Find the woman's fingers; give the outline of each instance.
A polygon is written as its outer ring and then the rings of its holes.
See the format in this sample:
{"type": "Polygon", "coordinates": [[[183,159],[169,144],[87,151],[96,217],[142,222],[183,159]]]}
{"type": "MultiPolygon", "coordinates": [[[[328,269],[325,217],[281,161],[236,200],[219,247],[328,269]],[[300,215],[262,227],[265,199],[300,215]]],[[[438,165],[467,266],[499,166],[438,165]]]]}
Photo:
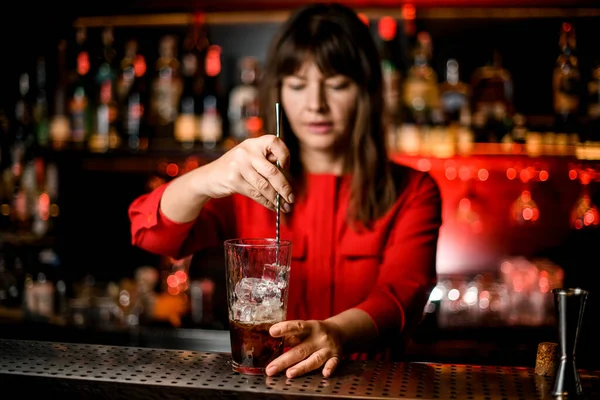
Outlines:
{"type": "Polygon", "coordinates": [[[324,364],[330,359],[330,349],[326,348],[322,348],[312,354],[304,360],[291,367],[286,371],[286,375],[288,378],[292,378],[303,375],[309,372],[319,368],[324,364]]]}
{"type": "Polygon", "coordinates": [[[330,377],[333,373],[337,367],[339,363],[339,356],[335,356],[328,359],[323,369],[323,376],[326,378],[330,377]]]}
{"type": "Polygon", "coordinates": [[[289,150],[281,138],[277,138],[276,136],[272,135],[263,135],[260,139],[263,146],[263,157],[267,158],[270,162],[274,162],[279,161],[280,167],[284,168],[288,165],[290,156],[289,150]]]}
{"type": "Polygon", "coordinates": [[[276,192],[268,180],[258,173],[255,169],[249,166],[240,170],[240,173],[244,179],[251,187],[246,189],[250,192],[246,195],[255,200],[260,199],[259,203],[263,204],[264,202],[263,198],[269,201],[270,205],[269,208],[274,209],[276,202],[276,192]]]}
{"type": "Polygon", "coordinates": [[[277,358],[270,363],[267,367],[266,372],[268,376],[274,375],[306,359],[316,350],[311,342],[304,342],[294,347],[277,358]]]}
{"type": "Polygon", "coordinates": [[[263,177],[269,182],[275,191],[281,195],[281,197],[289,203],[293,203],[293,198],[289,197],[292,195],[292,188],[282,171],[274,164],[270,162],[264,157],[255,157],[251,159],[252,167],[263,177]]]}

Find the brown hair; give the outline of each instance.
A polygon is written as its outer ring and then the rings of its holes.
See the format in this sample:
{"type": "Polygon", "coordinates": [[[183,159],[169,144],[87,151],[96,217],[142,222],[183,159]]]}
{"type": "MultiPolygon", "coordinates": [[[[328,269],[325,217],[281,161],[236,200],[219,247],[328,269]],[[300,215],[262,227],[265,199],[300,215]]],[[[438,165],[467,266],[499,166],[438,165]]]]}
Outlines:
{"type": "MultiPolygon", "coordinates": [[[[313,59],[323,74],[327,76],[341,74],[353,80],[359,87],[359,96],[353,129],[344,163],[345,172],[351,175],[349,222],[357,222],[368,228],[374,219],[382,216],[395,201],[396,195],[386,151],[386,137],[382,120],[383,106],[381,66],[378,52],[370,31],[353,10],[341,5],[313,4],[300,9],[289,18],[273,42],[265,65],[261,88],[261,112],[266,132],[275,133],[274,103],[280,101],[281,79],[298,71],[307,59],[313,59]]],[[[284,114],[282,120],[282,135],[292,155],[289,170],[293,184],[302,194],[303,186],[303,167],[299,158],[299,144],[284,114]]]]}

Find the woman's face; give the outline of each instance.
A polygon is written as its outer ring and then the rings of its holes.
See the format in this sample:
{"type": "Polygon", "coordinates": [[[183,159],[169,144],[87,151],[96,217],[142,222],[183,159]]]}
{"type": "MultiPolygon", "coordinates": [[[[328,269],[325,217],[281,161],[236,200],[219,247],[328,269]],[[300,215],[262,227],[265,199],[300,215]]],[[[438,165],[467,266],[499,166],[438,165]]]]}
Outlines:
{"type": "Polygon", "coordinates": [[[336,146],[351,134],[357,106],[358,94],[358,85],[348,77],[341,75],[323,76],[317,65],[313,62],[307,62],[294,74],[283,78],[281,91],[282,105],[291,126],[303,150],[326,152],[333,152],[336,146]]]}

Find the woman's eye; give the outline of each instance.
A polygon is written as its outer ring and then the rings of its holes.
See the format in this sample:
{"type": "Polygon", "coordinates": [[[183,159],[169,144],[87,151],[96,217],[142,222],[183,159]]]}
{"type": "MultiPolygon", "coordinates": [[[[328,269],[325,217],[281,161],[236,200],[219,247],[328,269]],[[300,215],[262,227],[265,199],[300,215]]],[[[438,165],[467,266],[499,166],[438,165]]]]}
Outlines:
{"type": "Polygon", "coordinates": [[[289,84],[287,85],[289,89],[296,91],[302,90],[304,87],[304,85],[302,84],[289,84]]]}
{"type": "Polygon", "coordinates": [[[348,82],[341,82],[339,83],[335,82],[337,83],[332,83],[328,84],[328,87],[334,90],[343,90],[347,88],[348,88],[349,84],[348,82]]]}

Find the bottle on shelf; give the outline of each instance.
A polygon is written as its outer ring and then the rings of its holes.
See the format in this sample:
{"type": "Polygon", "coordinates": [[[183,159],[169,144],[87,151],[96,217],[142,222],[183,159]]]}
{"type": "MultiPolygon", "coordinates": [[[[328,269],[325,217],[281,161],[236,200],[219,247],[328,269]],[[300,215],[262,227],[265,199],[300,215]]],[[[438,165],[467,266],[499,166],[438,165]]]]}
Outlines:
{"type": "Polygon", "coordinates": [[[204,66],[204,76],[203,107],[199,133],[199,137],[200,141],[205,148],[210,149],[215,148],[217,144],[221,139],[223,135],[223,121],[222,117],[223,103],[223,96],[219,78],[222,68],[222,50],[220,46],[216,45],[210,45],[207,50],[204,66]]]}
{"type": "Polygon", "coordinates": [[[92,86],[90,78],[90,72],[92,68],[90,52],[87,40],[87,29],[83,27],[78,27],[76,31],[75,64],[75,71],[73,71],[73,79],[69,102],[69,108],[71,119],[71,140],[77,149],[81,149],[88,140],[93,128],[93,117],[92,86]]]}
{"type": "Polygon", "coordinates": [[[413,64],[409,69],[404,84],[403,99],[403,103],[405,111],[403,114],[406,119],[410,121],[414,121],[418,126],[427,126],[431,124],[432,111],[440,109],[440,97],[437,74],[430,64],[432,53],[432,39],[428,32],[420,32],[417,36],[417,40],[414,50],[414,59],[413,64]]]}
{"type": "Polygon", "coordinates": [[[138,41],[135,39],[131,39],[126,42],[125,47],[124,56],[121,62],[119,76],[117,80],[116,90],[119,112],[119,123],[120,129],[123,139],[127,144],[127,148],[134,151],[143,150],[148,149],[148,127],[146,123],[146,106],[148,99],[148,93],[146,85],[146,75],[147,65],[145,57],[139,51],[138,41]]]}
{"type": "Polygon", "coordinates": [[[586,140],[594,142],[600,142],[600,58],[595,63],[591,74],[591,78],[588,83],[587,92],[587,115],[588,119],[586,140]]]}
{"type": "Polygon", "coordinates": [[[398,24],[396,19],[390,16],[385,16],[378,21],[378,33],[380,40],[379,52],[382,70],[384,102],[386,113],[387,125],[392,133],[395,131],[401,120],[402,76],[403,65],[401,55],[397,31],[398,24]]]}
{"type": "Polygon", "coordinates": [[[156,63],[156,75],[152,82],[150,105],[150,115],[152,127],[154,131],[154,136],[153,140],[157,141],[167,140],[172,141],[174,124],[178,114],[183,84],[181,78],[180,63],[177,57],[178,44],[175,35],[166,35],[161,39],[159,47],[159,57],[156,63]]]}
{"type": "Polygon", "coordinates": [[[201,66],[204,60],[204,47],[206,46],[200,19],[196,19],[191,26],[189,31],[183,42],[183,53],[181,59],[182,91],[178,115],[175,122],[174,133],[175,139],[182,144],[184,149],[189,149],[193,147],[198,134],[200,122],[202,93],[204,84],[203,73],[201,66]]]}
{"type": "Polygon", "coordinates": [[[64,149],[69,140],[71,129],[71,125],[67,108],[68,83],[69,79],[67,65],[67,41],[63,39],[58,42],[56,84],[54,90],[54,102],[52,115],[50,119],[49,132],[50,141],[54,149],[64,149]]]}
{"type": "Polygon", "coordinates": [[[42,147],[46,147],[49,142],[49,126],[47,82],[46,65],[46,59],[43,57],[38,57],[36,64],[36,94],[35,103],[33,111],[33,119],[35,126],[35,134],[37,144],[42,147]]]}
{"type": "Polygon", "coordinates": [[[118,113],[115,87],[116,71],[115,61],[116,59],[116,52],[113,47],[114,35],[112,27],[105,27],[102,32],[102,40],[103,48],[99,66],[96,72],[95,79],[97,89],[97,104],[95,116],[95,128],[94,132],[91,136],[89,144],[92,151],[97,152],[102,152],[119,147],[120,140],[116,125],[118,113]]]}
{"type": "Polygon", "coordinates": [[[472,90],[472,111],[475,117],[483,119],[485,125],[489,119],[494,118],[494,114],[498,114],[500,108],[504,109],[503,113],[511,117],[514,112],[513,91],[513,81],[510,72],[502,66],[501,56],[499,50],[494,50],[491,59],[487,65],[477,68],[473,74],[471,86],[472,90]]]}
{"type": "Polygon", "coordinates": [[[257,59],[253,57],[245,57],[241,59],[239,67],[240,72],[239,77],[239,84],[232,89],[229,96],[228,115],[230,131],[230,135],[237,144],[252,135],[252,122],[254,118],[258,118],[259,106],[259,92],[258,88],[259,68],[259,63],[257,59]]]}
{"type": "Polygon", "coordinates": [[[469,105],[470,101],[470,88],[468,84],[460,80],[459,62],[455,59],[449,59],[446,63],[446,80],[440,84],[440,90],[441,106],[445,116],[445,120],[447,124],[459,123],[460,119],[460,115],[463,108],[469,105]]]}
{"type": "Polygon", "coordinates": [[[575,53],[576,49],[576,40],[575,29],[573,25],[565,22],[561,26],[559,42],[560,52],[555,64],[552,83],[553,93],[553,106],[556,120],[555,125],[555,132],[568,135],[570,144],[574,144],[579,142],[580,125],[581,85],[581,73],[579,67],[579,60],[575,53]]]}

